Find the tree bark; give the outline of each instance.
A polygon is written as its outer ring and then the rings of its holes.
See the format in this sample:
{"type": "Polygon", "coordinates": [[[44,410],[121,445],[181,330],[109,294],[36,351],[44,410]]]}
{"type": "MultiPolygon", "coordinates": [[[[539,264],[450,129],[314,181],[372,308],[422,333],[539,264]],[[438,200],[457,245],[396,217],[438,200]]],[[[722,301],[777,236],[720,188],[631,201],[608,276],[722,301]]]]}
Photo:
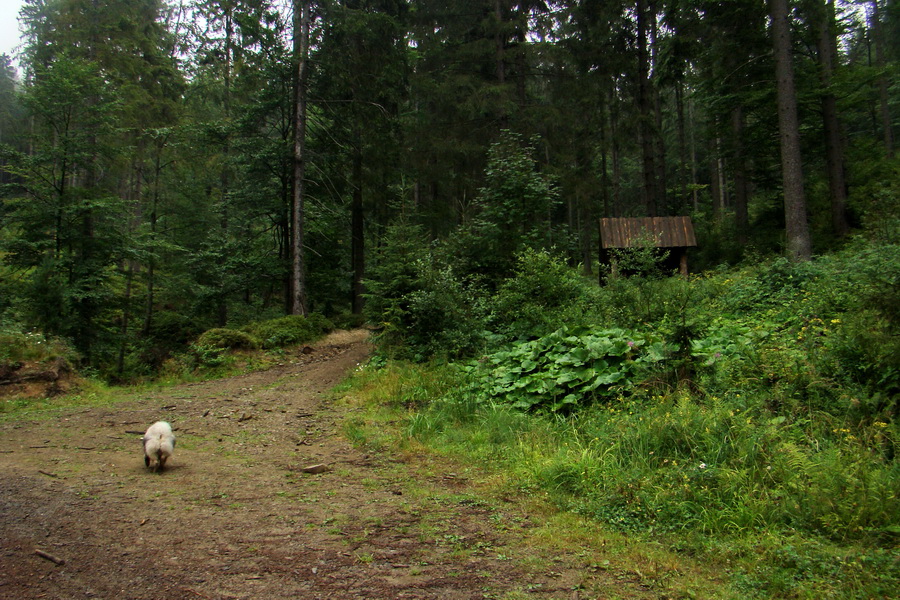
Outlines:
{"type": "Polygon", "coordinates": [[[684,84],[683,80],[679,80],[676,84],[675,89],[677,128],[678,150],[679,162],[677,178],[677,182],[679,191],[678,206],[679,214],[687,208],[688,190],[688,160],[686,126],[684,99],[684,84]]]}
{"type": "Polygon", "coordinates": [[[849,228],[846,211],[847,191],[841,127],[836,98],[831,88],[835,64],[836,49],[834,0],[825,0],[822,6],[817,7],[818,17],[816,21],[818,30],[817,49],[821,83],[823,90],[821,102],[826,154],[826,165],[830,189],[832,228],[835,235],[841,238],[847,235],[849,228]]]}
{"type": "Polygon", "coordinates": [[[610,181],[608,169],[608,146],[610,142],[606,124],[608,112],[605,107],[601,107],[601,113],[599,121],[600,149],[600,167],[602,208],[601,213],[603,217],[610,217],[610,181]]]}
{"type": "MultiPolygon", "coordinates": [[[[654,201],[657,215],[670,215],[666,196],[667,188],[666,156],[665,141],[662,134],[663,128],[663,108],[659,85],[651,85],[648,73],[648,88],[651,94],[654,116],[653,126],[650,130],[652,136],[654,156],[655,182],[656,197],[654,201]]],[[[658,69],[659,60],[658,27],[657,8],[651,0],[649,13],[650,25],[650,66],[654,72],[658,69]]]]}
{"type": "Polygon", "coordinates": [[[351,207],[351,258],[353,274],[352,287],[352,314],[361,314],[363,309],[363,300],[364,288],[363,283],[365,267],[364,240],[364,217],[362,188],[363,184],[362,171],[362,138],[358,132],[353,158],[353,193],[351,207]]]}
{"type": "Polygon", "coordinates": [[[770,0],[775,68],[778,115],[780,138],[786,234],[786,247],[789,260],[804,261],[811,258],[811,243],[806,205],[799,134],[799,122],[791,52],[790,27],[788,0],[770,0]]]}
{"type": "Polygon", "coordinates": [[[654,121],[655,117],[650,86],[649,73],[650,61],[648,49],[648,38],[649,34],[647,24],[648,15],[647,0],[637,0],[636,6],[638,57],[638,116],[642,154],[643,176],[644,182],[642,195],[647,216],[653,217],[657,216],[657,171],[655,163],[654,143],[651,125],[654,121]]]}
{"type": "Polygon", "coordinates": [[[621,154],[620,142],[619,111],[618,100],[614,92],[610,91],[608,98],[609,100],[610,111],[609,115],[610,121],[610,157],[612,164],[612,198],[610,210],[607,211],[604,216],[611,217],[611,216],[620,217],[622,213],[621,182],[622,181],[621,154]]]}
{"type": "Polygon", "coordinates": [[[710,190],[711,202],[711,213],[712,219],[718,226],[722,219],[722,207],[723,203],[722,196],[721,159],[719,155],[720,138],[715,134],[711,139],[709,162],[710,190]]]}
{"type": "Polygon", "coordinates": [[[734,202],[736,237],[739,244],[744,245],[748,242],[749,219],[748,213],[749,185],[747,159],[744,149],[744,140],[745,120],[742,107],[738,104],[732,110],[733,158],[734,180],[734,202]]]}
{"type": "MultiPolygon", "coordinates": [[[[232,10],[231,5],[225,4],[225,58],[223,78],[223,109],[225,121],[230,123],[231,117],[231,92],[234,45],[234,34],[232,10]]],[[[220,206],[221,210],[220,221],[223,239],[229,240],[229,230],[230,150],[230,133],[224,139],[222,170],[220,174],[220,206]]],[[[218,322],[221,327],[226,326],[228,319],[228,302],[225,281],[219,281],[220,286],[217,309],[218,322]]],[[[217,259],[220,273],[224,273],[226,260],[224,254],[217,259]]]]}
{"type": "Polygon", "coordinates": [[[880,73],[878,80],[879,110],[885,148],[889,157],[893,157],[893,136],[891,119],[889,107],[888,79],[885,69],[885,43],[880,13],[879,0],[872,0],[871,27],[875,51],[875,64],[880,73]]]}
{"type": "Polygon", "coordinates": [[[304,207],[305,149],[307,118],[307,91],[310,12],[309,0],[295,0],[294,48],[298,66],[295,88],[293,193],[291,211],[292,236],[291,241],[292,265],[291,273],[292,291],[291,313],[295,315],[306,315],[308,311],[305,286],[305,266],[303,253],[304,231],[304,207]]]}

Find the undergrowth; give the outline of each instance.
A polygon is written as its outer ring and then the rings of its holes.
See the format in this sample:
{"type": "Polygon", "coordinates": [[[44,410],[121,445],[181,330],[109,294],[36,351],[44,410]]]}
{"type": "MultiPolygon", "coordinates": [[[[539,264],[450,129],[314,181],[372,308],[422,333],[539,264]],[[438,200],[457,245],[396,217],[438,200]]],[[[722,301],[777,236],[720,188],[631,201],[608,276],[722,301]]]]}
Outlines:
{"type": "MultiPolygon", "coordinates": [[[[898,337],[900,247],[859,245],[807,264],[791,264],[781,259],[712,272],[695,278],[624,278],[583,297],[592,299],[577,321],[550,333],[543,325],[533,337],[495,336],[476,359],[438,365],[392,363],[359,376],[358,393],[373,399],[389,380],[391,392],[382,398],[404,424],[395,445],[427,448],[500,474],[508,490],[542,494],[560,510],[577,514],[648,543],[662,540],[676,551],[718,564],[728,577],[722,597],[872,598],[893,596],[900,579],[900,468],[897,463],[898,337]]],[[[523,284],[499,287],[504,289],[529,289],[523,284]]]]}

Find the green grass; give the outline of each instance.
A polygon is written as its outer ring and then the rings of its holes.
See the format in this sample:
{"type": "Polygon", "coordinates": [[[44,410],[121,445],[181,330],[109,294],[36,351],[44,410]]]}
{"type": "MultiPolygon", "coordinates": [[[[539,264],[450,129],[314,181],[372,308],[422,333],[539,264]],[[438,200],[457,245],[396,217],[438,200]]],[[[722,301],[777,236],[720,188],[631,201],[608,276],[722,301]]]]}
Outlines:
{"type": "MultiPolygon", "coordinates": [[[[842,597],[853,598],[884,597],[900,580],[896,542],[898,503],[896,467],[872,450],[885,428],[874,424],[850,434],[835,426],[834,417],[824,414],[789,422],[767,411],[764,398],[748,398],[746,394],[723,397],[698,397],[683,389],[664,395],[627,399],[568,419],[530,416],[498,404],[477,405],[466,401],[449,384],[441,397],[419,412],[407,413],[406,428],[393,431],[393,444],[406,452],[431,453],[479,466],[478,493],[544,500],[557,511],[536,535],[544,540],[573,538],[595,547],[597,542],[623,544],[629,539],[628,560],[639,563],[676,564],[688,573],[677,584],[706,590],[711,584],[708,564],[716,565],[726,576],[715,597],[842,597]],[[657,547],[660,543],[675,550],[670,553],[657,547]],[[579,530],[592,529],[593,540],[579,530]]],[[[384,397],[379,378],[396,387],[396,377],[415,372],[411,380],[421,380],[427,367],[391,364],[383,370],[358,376],[351,395],[384,397]]],[[[441,540],[436,524],[422,533],[441,540]]]]}
{"type": "Polygon", "coordinates": [[[487,497],[514,497],[549,507],[538,537],[576,540],[590,549],[620,545],[625,564],[678,565],[659,569],[654,581],[668,580],[686,596],[749,598],[890,598],[900,582],[900,463],[895,459],[900,432],[895,418],[900,379],[896,286],[889,285],[900,269],[895,246],[872,253],[857,248],[808,264],[794,265],[781,261],[712,273],[690,280],[621,281],[597,292],[596,305],[579,332],[620,327],[644,338],[623,335],[620,339],[661,339],[653,365],[646,369],[620,368],[627,384],[560,404],[561,395],[595,388],[583,360],[597,361],[601,367],[630,354],[600,348],[597,336],[554,334],[487,350],[478,362],[456,365],[390,363],[359,372],[345,393],[354,400],[356,424],[377,415],[378,444],[421,457],[431,455],[480,468],[472,484],[487,497]]]}

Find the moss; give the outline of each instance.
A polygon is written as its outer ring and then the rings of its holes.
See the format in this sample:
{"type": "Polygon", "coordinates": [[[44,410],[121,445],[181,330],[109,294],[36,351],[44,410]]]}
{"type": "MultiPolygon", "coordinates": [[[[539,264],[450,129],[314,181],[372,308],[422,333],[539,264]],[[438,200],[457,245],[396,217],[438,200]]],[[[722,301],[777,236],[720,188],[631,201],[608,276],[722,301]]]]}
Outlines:
{"type": "Polygon", "coordinates": [[[207,331],[200,336],[195,345],[197,346],[227,349],[254,349],[259,347],[260,343],[258,339],[252,335],[246,332],[224,328],[216,328],[207,331]]]}
{"type": "Polygon", "coordinates": [[[260,322],[253,323],[245,327],[244,331],[260,340],[264,348],[274,348],[310,342],[334,328],[333,324],[323,316],[315,312],[306,317],[299,315],[292,315],[260,322]]]}

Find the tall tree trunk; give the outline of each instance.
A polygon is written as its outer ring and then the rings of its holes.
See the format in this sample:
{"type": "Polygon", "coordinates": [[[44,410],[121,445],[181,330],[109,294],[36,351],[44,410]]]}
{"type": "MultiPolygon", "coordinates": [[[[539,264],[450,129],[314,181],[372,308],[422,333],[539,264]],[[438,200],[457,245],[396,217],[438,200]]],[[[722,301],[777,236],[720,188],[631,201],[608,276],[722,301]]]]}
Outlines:
{"type": "Polygon", "coordinates": [[[304,205],[305,151],[307,116],[307,92],[310,13],[309,0],[295,0],[294,48],[298,66],[295,87],[293,196],[291,214],[292,236],[291,242],[292,258],[292,294],[291,313],[297,315],[307,315],[307,304],[305,284],[305,265],[303,253],[304,231],[304,205]]]}
{"type": "Polygon", "coordinates": [[[614,92],[611,91],[609,95],[610,117],[610,129],[612,173],[612,198],[610,210],[603,216],[612,217],[618,217],[622,216],[621,182],[622,181],[621,170],[621,152],[619,136],[620,135],[619,120],[619,109],[618,102],[614,92]]]}
{"type": "Polygon", "coordinates": [[[687,205],[688,191],[688,156],[684,99],[684,82],[680,79],[675,86],[678,150],[679,164],[678,169],[677,184],[679,189],[678,210],[680,212],[684,211],[687,205]]]}
{"type": "Polygon", "coordinates": [[[832,89],[832,78],[835,67],[836,46],[834,0],[825,0],[822,6],[816,6],[818,35],[817,40],[817,50],[821,82],[823,90],[821,101],[826,153],[826,164],[828,175],[831,203],[832,230],[840,239],[848,234],[849,228],[846,211],[847,189],[840,119],[838,114],[837,101],[832,89]]]}
{"type": "Polygon", "coordinates": [[[884,143],[888,156],[893,158],[893,135],[889,104],[889,97],[888,90],[889,86],[888,77],[885,70],[885,43],[883,31],[883,25],[880,14],[879,0],[872,0],[871,25],[872,34],[875,50],[875,64],[880,73],[878,80],[878,87],[881,123],[884,143]]]}
{"type": "Polygon", "coordinates": [[[749,218],[748,213],[749,185],[747,159],[744,150],[744,140],[745,120],[742,108],[739,104],[732,109],[733,158],[734,180],[734,201],[736,238],[739,244],[744,245],[748,240],[749,218]]]}
{"type": "Polygon", "coordinates": [[[505,82],[506,78],[505,59],[505,40],[503,12],[503,8],[500,0],[494,0],[494,16],[496,20],[496,29],[494,37],[495,47],[495,65],[497,82],[502,86],[505,82]]]}
{"type": "Polygon", "coordinates": [[[787,252],[789,259],[797,262],[811,259],[811,243],[806,205],[799,134],[799,120],[792,62],[788,0],[770,0],[778,112],[781,152],[787,252]]]}
{"type": "Polygon", "coordinates": [[[593,248],[592,231],[593,229],[591,225],[594,220],[594,217],[589,196],[582,191],[579,200],[579,225],[581,249],[582,274],[586,276],[592,276],[592,258],[593,248]]]}
{"type": "Polygon", "coordinates": [[[161,140],[156,145],[156,154],[154,158],[154,178],[149,219],[150,225],[150,238],[154,246],[148,256],[146,281],[147,291],[146,307],[144,321],[142,328],[142,335],[149,335],[152,329],[155,306],[156,249],[155,244],[157,240],[158,216],[160,193],[160,181],[162,168],[161,157],[165,142],[161,140]]]}
{"type": "MultiPolygon", "coordinates": [[[[494,0],[494,4],[493,8],[495,21],[494,43],[495,47],[495,70],[496,80],[501,94],[505,95],[506,73],[506,35],[504,17],[504,8],[502,4],[502,0],[494,0]]],[[[509,127],[509,121],[510,115],[505,101],[499,102],[500,110],[498,117],[499,125],[500,129],[505,129],[509,127]]]]}
{"type": "Polygon", "coordinates": [[[600,147],[601,152],[600,161],[601,188],[602,208],[602,217],[611,217],[610,208],[610,181],[608,169],[608,154],[609,136],[606,125],[608,112],[604,105],[601,109],[601,116],[599,121],[600,147]]]}
{"type": "MultiPolygon", "coordinates": [[[[234,37],[232,9],[231,4],[225,4],[225,60],[223,78],[223,111],[226,122],[226,127],[230,127],[232,64],[234,37]]],[[[222,230],[223,239],[229,240],[229,226],[230,152],[230,135],[226,134],[224,142],[223,153],[224,158],[220,175],[220,226],[222,230]]],[[[224,281],[220,281],[220,286],[217,309],[218,324],[223,327],[227,324],[228,314],[227,292],[224,281]]],[[[226,259],[223,254],[217,261],[220,273],[224,273],[226,259]]]]}
{"type": "Polygon", "coordinates": [[[362,157],[362,136],[357,131],[356,142],[353,157],[353,193],[351,205],[351,260],[353,273],[352,288],[352,314],[361,314],[363,309],[363,301],[364,287],[363,283],[365,268],[365,250],[363,196],[362,157]]]}
{"type": "Polygon", "coordinates": [[[690,175],[692,202],[694,212],[699,212],[700,203],[700,199],[698,187],[696,144],[694,120],[693,107],[693,103],[689,98],[688,105],[688,117],[690,125],[689,129],[690,135],[690,175]]]}
{"type": "Polygon", "coordinates": [[[127,348],[128,332],[130,325],[131,303],[132,297],[133,267],[132,261],[127,261],[124,274],[126,283],[123,298],[123,306],[120,327],[120,331],[119,350],[117,356],[116,372],[120,377],[124,372],[124,365],[127,348]]]}
{"type": "MultiPolygon", "coordinates": [[[[663,126],[662,101],[659,86],[651,83],[648,76],[649,90],[651,94],[654,116],[653,126],[651,130],[653,143],[654,157],[656,198],[654,202],[657,214],[668,215],[669,211],[667,200],[667,181],[665,141],[663,135],[663,126]]],[[[651,68],[655,72],[659,65],[658,30],[658,13],[655,3],[651,0],[649,17],[650,21],[650,35],[649,39],[650,45],[651,68]]]]}
{"type": "Polygon", "coordinates": [[[648,38],[649,34],[647,24],[648,15],[647,0],[637,0],[636,5],[638,56],[638,115],[642,153],[643,179],[642,196],[647,216],[653,217],[657,216],[657,172],[654,159],[654,142],[652,134],[652,125],[655,115],[652,99],[649,76],[650,61],[648,49],[648,38]]]}
{"type": "Polygon", "coordinates": [[[711,211],[712,219],[718,226],[722,219],[721,215],[722,211],[722,195],[721,160],[719,154],[719,137],[714,135],[711,139],[711,145],[709,155],[710,197],[711,195],[711,211]]]}

